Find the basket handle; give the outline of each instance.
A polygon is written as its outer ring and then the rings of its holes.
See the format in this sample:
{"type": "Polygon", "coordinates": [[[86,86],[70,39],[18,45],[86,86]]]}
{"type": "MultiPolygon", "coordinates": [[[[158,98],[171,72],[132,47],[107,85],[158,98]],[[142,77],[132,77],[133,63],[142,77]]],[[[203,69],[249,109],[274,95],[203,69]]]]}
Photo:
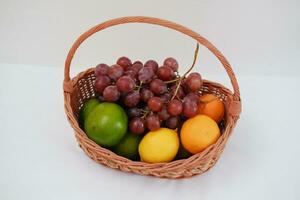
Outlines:
{"type": "Polygon", "coordinates": [[[64,91],[68,90],[71,86],[70,76],[69,71],[70,73],[70,65],[74,55],[77,49],[80,45],[83,42],[89,37],[95,33],[99,31],[103,30],[109,27],[121,24],[132,23],[143,23],[159,25],[165,27],[178,31],[193,38],[201,44],[207,48],[217,57],[224,67],[231,81],[234,91],[233,100],[240,101],[240,93],[238,83],[234,73],[228,61],[216,47],[206,39],[197,33],[183,26],[173,22],[157,18],[140,16],[132,16],[126,17],[116,18],[105,22],[95,26],[90,29],[81,35],[75,42],[72,46],[68,53],[65,63],[64,80],[64,91]]]}

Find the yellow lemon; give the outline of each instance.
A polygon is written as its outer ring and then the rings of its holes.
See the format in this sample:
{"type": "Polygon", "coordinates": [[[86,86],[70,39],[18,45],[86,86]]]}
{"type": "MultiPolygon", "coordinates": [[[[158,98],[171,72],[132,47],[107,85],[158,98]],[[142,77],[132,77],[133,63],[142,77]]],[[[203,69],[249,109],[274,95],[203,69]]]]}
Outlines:
{"type": "Polygon", "coordinates": [[[168,162],[172,161],[175,157],[178,151],[179,147],[179,138],[177,133],[173,130],[166,128],[159,128],[159,129],[155,131],[151,131],[144,136],[139,145],[139,153],[142,161],[150,163],[157,163],[168,162]]]}

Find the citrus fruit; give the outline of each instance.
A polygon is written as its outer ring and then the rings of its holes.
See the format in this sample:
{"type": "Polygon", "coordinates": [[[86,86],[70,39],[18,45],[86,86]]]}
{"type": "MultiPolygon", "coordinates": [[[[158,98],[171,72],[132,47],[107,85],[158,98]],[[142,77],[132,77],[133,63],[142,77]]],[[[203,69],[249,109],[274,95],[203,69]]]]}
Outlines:
{"type": "Polygon", "coordinates": [[[139,156],[138,151],[138,147],[140,142],[142,138],[142,136],[130,133],[129,131],[123,138],[120,142],[120,143],[113,147],[113,151],[117,154],[121,156],[125,157],[132,160],[137,160],[139,156]]]}
{"type": "Polygon", "coordinates": [[[224,105],[222,101],[216,96],[212,94],[208,94],[201,96],[199,99],[198,113],[206,115],[210,117],[218,123],[223,119],[225,111],[224,105]]]}
{"type": "Polygon", "coordinates": [[[173,160],[176,155],[178,151],[179,145],[179,139],[177,134],[174,130],[166,128],[159,128],[159,129],[155,131],[151,131],[144,136],[139,145],[139,153],[142,161],[150,163],[155,163],[168,162],[173,160]]]}
{"type": "Polygon", "coordinates": [[[82,126],[83,125],[85,120],[89,114],[100,102],[95,98],[91,98],[91,99],[84,103],[81,109],[80,108],[79,118],[79,122],[82,126]]]}
{"type": "Polygon", "coordinates": [[[114,103],[105,102],[96,106],[90,113],[84,123],[84,128],[87,136],[100,145],[106,147],[110,147],[118,144],[125,135],[127,131],[127,125],[128,121],[127,116],[125,112],[122,107],[114,103]]]}
{"type": "Polygon", "coordinates": [[[203,115],[196,115],[196,116],[185,121],[181,129],[181,135],[180,133],[181,142],[184,148],[190,152],[190,153],[195,154],[202,151],[207,147],[212,144],[215,143],[220,136],[220,132],[219,128],[217,124],[214,120],[207,116],[203,115]]]}

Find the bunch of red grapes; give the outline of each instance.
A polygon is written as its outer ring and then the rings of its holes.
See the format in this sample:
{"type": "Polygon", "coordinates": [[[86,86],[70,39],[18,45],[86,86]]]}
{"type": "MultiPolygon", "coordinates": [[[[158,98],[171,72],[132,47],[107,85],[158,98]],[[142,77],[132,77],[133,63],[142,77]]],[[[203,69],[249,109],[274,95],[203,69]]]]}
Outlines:
{"type": "Polygon", "coordinates": [[[132,133],[138,134],[142,134],[147,130],[154,131],[161,127],[167,127],[173,129],[179,128],[183,121],[196,115],[198,111],[199,91],[202,86],[202,79],[199,73],[194,72],[181,77],[178,73],[178,62],[173,58],[164,59],[163,66],[159,67],[158,63],[153,60],[149,60],[144,64],[139,61],[132,63],[130,59],[126,57],[122,57],[117,60],[117,63],[111,66],[104,64],[97,65],[95,72],[96,77],[95,84],[95,89],[98,94],[101,101],[116,102],[125,108],[129,117],[129,128],[132,133]]]}

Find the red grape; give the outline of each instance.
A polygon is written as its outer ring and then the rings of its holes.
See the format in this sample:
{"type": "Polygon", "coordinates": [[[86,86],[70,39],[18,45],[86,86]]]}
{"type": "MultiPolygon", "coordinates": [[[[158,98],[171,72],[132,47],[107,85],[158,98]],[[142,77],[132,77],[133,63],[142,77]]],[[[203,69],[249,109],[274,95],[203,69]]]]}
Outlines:
{"type": "Polygon", "coordinates": [[[178,127],[179,125],[179,118],[175,116],[171,117],[166,120],[166,126],[171,129],[174,129],[178,127]]]}
{"type": "Polygon", "coordinates": [[[148,100],[147,104],[150,109],[155,112],[157,112],[161,110],[163,105],[163,101],[158,97],[152,97],[148,100]]]}
{"type": "Polygon", "coordinates": [[[95,76],[106,75],[107,75],[109,68],[109,66],[103,63],[99,64],[98,64],[95,69],[95,76]]]}
{"type": "Polygon", "coordinates": [[[145,124],[143,120],[140,118],[136,117],[132,119],[131,119],[129,124],[129,128],[132,133],[137,134],[142,134],[145,130],[145,124]]]}
{"type": "Polygon", "coordinates": [[[173,71],[177,71],[178,69],[178,63],[174,58],[170,57],[168,59],[167,57],[164,61],[164,66],[166,66],[170,67],[173,71]]]}
{"type": "Polygon", "coordinates": [[[177,100],[178,99],[173,99],[173,101],[172,99],[168,105],[168,109],[167,109],[169,114],[173,116],[175,116],[180,115],[183,109],[183,107],[181,101],[177,100]]]}
{"type": "Polygon", "coordinates": [[[105,100],[106,101],[110,102],[114,102],[118,100],[120,96],[120,92],[118,90],[116,86],[111,86],[113,85],[106,87],[103,92],[103,96],[105,100]]]}
{"type": "Polygon", "coordinates": [[[124,72],[123,68],[119,65],[115,64],[117,65],[113,65],[109,68],[108,73],[108,75],[111,79],[115,81],[120,78],[123,74],[124,72]]]}
{"type": "Polygon", "coordinates": [[[126,106],[131,108],[137,106],[140,100],[140,96],[139,92],[135,91],[133,91],[129,93],[124,97],[124,103],[126,106]]]}
{"type": "MultiPolygon", "coordinates": [[[[178,90],[177,91],[176,97],[180,99],[182,99],[185,95],[184,91],[182,87],[183,86],[179,86],[178,90]]],[[[176,90],[177,86],[177,85],[176,84],[172,86],[171,85],[170,92],[173,96],[176,90]]]]}
{"type": "Polygon", "coordinates": [[[117,64],[121,66],[122,68],[123,66],[124,71],[128,69],[128,68],[132,66],[132,63],[130,59],[126,57],[121,57],[117,60],[117,64]]]}
{"type": "Polygon", "coordinates": [[[172,97],[170,93],[167,92],[162,95],[160,97],[164,103],[167,103],[171,98],[172,97]]]}
{"type": "Polygon", "coordinates": [[[185,76],[183,79],[182,77],[181,84],[182,88],[183,88],[185,93],[189,93],[190,92],[188,88],[186,87],[186,83],[187,79],[185,76]]]}
{"type": "Polygon", "coordinates": [[[129,117],[130,118],[137,117],[141,117],[141,112],[139,108],[135,107],[128,109],[127,113],[129,117]]]}
{"type": "Polygon", "coordinates": [[[142,100],[145,102],[148,102],[149,99],[155,95],[148,89],[144,88],[141,90],[141,91],[140,95],[142,100]]]}
{"type": "Polygon", "coordinates": [[[104,102],[105,100],[103,96],[101,95],[99,95],[98,98],[100,102],[104,102]]]}
{"type": "Polygon", "coordinates": [[[153,69],[153,70],[155,74],[158,69],[158,63],[156,61],[152,60],[148,60],[145,64],[144,66],[147,67],[149,67],[153,69]]]}
{"type": "Polygon", "coordinates": [[[96,78],[95,83],[95,90],[100,94],[102,94],[103,90],[108,86],[111,85],[111,81],[109,77],[105,75],[100,75],[96,78]]]}
{"type": "Polygon", "coordinates": [[[189,100],[187,100],[183,102],[183,115],[188,118],[195,117],[193,116],[197,115],[198,107],[196,102],[189,100]]]}
{"type": "Polygon", "coordinates": [[[138,60],[134,62],[133,65],[138,64],[142,65],[144,64],[140,61],[138,60]]]}
{"type": "Polygon", "coordinates": [[[200,90],[202,86],[202,79],[200,74],[195,72],[190,74],[189,74],[186,80],[185,84],[187,87],[191,92],[195,92],[200,90]]]}
{"type": "Polygon", "coordinates": [[[131,70],[132,70],[136,73],[134,74],[138,74],[138,72],[143,68],[143,64],[139,61],[138,61],[134,63],[130,69],[131,70]]]}
{"type": "Polygon", "coordinates": [[[151,115],[146,118],[146,123],[147,127],[150,131],[154,131],[160,128],[160,121],[158,116],[154,114],[151,115]]]}
{"type": "Polygon", "coordinates": [[[152,77],[154,76],[154,72],[153,72],[152,68],[148,67],[143,67],[138,73],[138,77],[139,81],[143,81],[144,83],[148,83],[150,82],[152,77]]]}
{"type": "Polygon", "coordinates": [[[161,109],[162,110],[158,112],[159,119],[162,120],[167,120],[170,116],[167,110],[166,106],[162,106],[164,107],[161,109]]]}
{"type": "Polygon", "coordinates": [[[122,92],[127,93],[133,91],[135,84],[134,80],[131,77],[127,76],[123,76],[121,77],[117,80],[116,85],[119,91],[122,92]]]}
{"type": "Polygon", "coordinates": [[[197,105],[199,101],[199,95],[198,97],[197,93],[188,93],[184,98],[183,100],[185,101],[190,100],[196,102],[197,105]]]}
{"type": "Polygon", "coordinates": [[[159,95],[164,93],[167,92],[167,87],[166,83],[165,83],[161,80],[159,79],[155,79],[151,81],[150,86],[150,90],[155,94],[159,95]]]}
{"type": "Polygon", "coordinates": [[[136,73],[132,70],[131,69],[126,71],[125,70],[124,75],[131,77],[134,81],[135,83],[137,80],[137,73],[136,73]]]}
{"type": "Polygon", "coordinates": [[[163,66],[159,68],[157,72],[157,75],[161,80],[166,81],[171,80],[175,76],[174,72],[171,68],[166,66],[163,66]]]}

